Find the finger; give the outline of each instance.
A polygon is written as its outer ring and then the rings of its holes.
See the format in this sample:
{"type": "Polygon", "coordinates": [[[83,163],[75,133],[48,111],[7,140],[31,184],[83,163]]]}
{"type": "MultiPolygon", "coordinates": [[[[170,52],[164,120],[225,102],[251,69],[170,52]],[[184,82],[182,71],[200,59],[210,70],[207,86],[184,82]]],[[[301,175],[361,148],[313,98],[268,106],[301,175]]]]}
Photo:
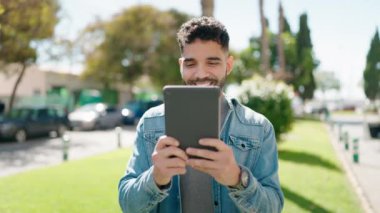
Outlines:
{"type": "Polygon", "coordinates": [[[204,149],[191,148],[187,148],[186,151],[187,154],[190,155],[204,158],[212,160],[214,160],[218,159],[218,152],[208,150],[204,149]]]}
{"type": "Polygon", "coordinates": [[[158,150],[162,149],[168,146],[179,146],[179,143],[175,138],[164,135],[159,138],[157,143],[155,149],[158,150]]]}
{"type": "Polygon", "coordinates": [[[202,167],[192,166],[192,168],[201,172],[211,175],[212,171],[213,170],[209,170],[202,167]]]}
{"type": "Polygon", "coordinates": [[[214,170],[218,168],[218,163],[213,161],[200,159],[189,159],[186,163],[192,167],[197,168],[201,168],[207,170],[214,170]]]}
{"type": "Polygon", "coordinates": [[[188,160],[188,157],[186,153],[181,149],[173,146],[171,146],[161,149],[159,154],[165,158],[176,157],[180,158],[185,161],[188,160]]]}
{"type": "Polygon", "coordinates": [[[204,139],[200,139],[199,142],[200,145],[212,147],[216,148],[219,151],[223,151],[229,148],[228,145],[227,145],[222,141],[218,139],[212,138],[202,138],[204,139]]]}
{"type": "Polygon", "coordinates": [[[170,176],[181,175],[185,174],[186,172],[186,168],[168,168],[167,171],[170,176]]]}
{"type": "Polygon", "coordinates": [[[161,162],[161,164],[162,164],[167,168],[185,168],[186,166],[186,161],[183,160],[179,158],[169,158],[171,159],[166,159],[166,160],[161,162]]]}

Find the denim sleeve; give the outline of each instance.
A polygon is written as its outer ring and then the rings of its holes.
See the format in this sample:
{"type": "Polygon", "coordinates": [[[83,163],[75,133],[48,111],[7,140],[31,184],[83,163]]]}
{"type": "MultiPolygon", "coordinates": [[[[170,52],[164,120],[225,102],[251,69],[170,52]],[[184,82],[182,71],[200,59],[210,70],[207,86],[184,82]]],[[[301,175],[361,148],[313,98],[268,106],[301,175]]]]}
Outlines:
{"type": "Polygon", "coordinates": [[[128,165],[127,170],[124,177],[122,177],[119,183],[119,203],[123,212],[133,213],[134,212],[148,212],[152,210],[161,201],[168,196],[167,190],[160,190],[154,181],[153,175],[152,173],[154,168],[149,166],[149,157],[145,147],[146,142],[144,141],[143,134],[143,124],[139,123],[137,130],[137,134],[135,142],[133,155],[129,161],[128,165]]]}
{"type": "Polygon", "coordinates": [[[267,126],[264,126],[264,133],[265,133],[259,158],[255,168],[249,168],[242,166],[240,167],[249,173],[249,183],[248,187],[242,190],[233,189],[229,188],[229,195],[231,198],[242,212],[268,212],[273,213],[282,211],[284,200],[283,194],[281,190],[278,175],[278,157],[277,146],[273,126],[268,122],[267,126]]]}

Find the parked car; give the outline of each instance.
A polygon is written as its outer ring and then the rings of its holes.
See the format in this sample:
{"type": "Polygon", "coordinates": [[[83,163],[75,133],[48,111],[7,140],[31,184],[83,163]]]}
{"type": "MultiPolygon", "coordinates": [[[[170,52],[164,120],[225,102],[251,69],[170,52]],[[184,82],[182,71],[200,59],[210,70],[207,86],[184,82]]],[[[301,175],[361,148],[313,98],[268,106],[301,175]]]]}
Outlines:
{"type": "Polygon", "coordinates": [[[69,123],[67,118],[58,116],[56,109],[48,107],[23,107],[14,109],[7,115],[0,117],[0,138],[7,139],[14,139],[18,142],[25,142],[28,137],[33,136],[38,136],[47,135],[51,132],[56,132],[57,136],[61,136],[69,127],[69,123]]]}
{"type": "Polygon", "coordinates": [[[73,129],[88,130],[92,130],[108,128],[112,128],[121,125],[122,121],[122,116],[120,110],[113,106],[110,106],[104,103],[94,103],[92,104],[87,104],[77,109],[69,114],[70,123],[73,129]]]}
{"type": "Polygon", "coordinates": [[[161,100],[150,100],[146,101],[140,100],[133,100],[128,102],[127,102],[122,110],[123,122],[125,124],[133,124],[131,125],[137,124],[139,120],[146,111],[152,107],[158,106],[159,105],[163,103],[163,101],[161,100]]]}
{"type": "Polygon", "coordinates": [[[5,109],[5,105],[1,100],[0,102],[0,116],[4,113],[5,109]]]}

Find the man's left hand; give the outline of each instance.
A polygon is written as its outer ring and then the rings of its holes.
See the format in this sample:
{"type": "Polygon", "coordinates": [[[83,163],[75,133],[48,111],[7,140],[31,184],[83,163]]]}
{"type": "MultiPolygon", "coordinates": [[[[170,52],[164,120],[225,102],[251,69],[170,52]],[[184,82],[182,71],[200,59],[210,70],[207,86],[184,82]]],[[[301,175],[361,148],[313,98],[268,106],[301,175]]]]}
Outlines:
{"type": "Polygon", "coordinates": [[[228,186],[236,186],[239,182],[240,168],[236,162],[232,149],[222,141],[217,139],[205,139],[201,139],[199,142],[200,145],[211,147],[213,147],[218,151],[212,151],[205,149],[187,148],[185,152],[189,155],[204,158],[202,159],[198,159],[192,158],[188,159],[187,164],[193,168],[200,171],[208,174],[212,176],[218,182],[223,185],[228,186]]]}

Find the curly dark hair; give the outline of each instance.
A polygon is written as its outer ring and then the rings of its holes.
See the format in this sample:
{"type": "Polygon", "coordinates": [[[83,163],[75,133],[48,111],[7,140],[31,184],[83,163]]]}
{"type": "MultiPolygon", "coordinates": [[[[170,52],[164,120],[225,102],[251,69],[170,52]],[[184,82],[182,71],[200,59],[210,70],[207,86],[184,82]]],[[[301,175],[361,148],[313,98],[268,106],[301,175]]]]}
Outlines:
{"type": "Polygon", "coordinates": [[[181,52],[183,52],[183,49],[186,44],[190,44],[195,41],[193,40],[200,39],[204,41],[209,41],[211,40],[216,42],[221,45],[224,50],[228,51],[229,47],[229,36],[227,30],[223,24],[212,17],[208,17],[202,16],[204,17],[200,17],[194,18],[184,23],[180,28],[177,34],[177,39],[181,52]]]}

